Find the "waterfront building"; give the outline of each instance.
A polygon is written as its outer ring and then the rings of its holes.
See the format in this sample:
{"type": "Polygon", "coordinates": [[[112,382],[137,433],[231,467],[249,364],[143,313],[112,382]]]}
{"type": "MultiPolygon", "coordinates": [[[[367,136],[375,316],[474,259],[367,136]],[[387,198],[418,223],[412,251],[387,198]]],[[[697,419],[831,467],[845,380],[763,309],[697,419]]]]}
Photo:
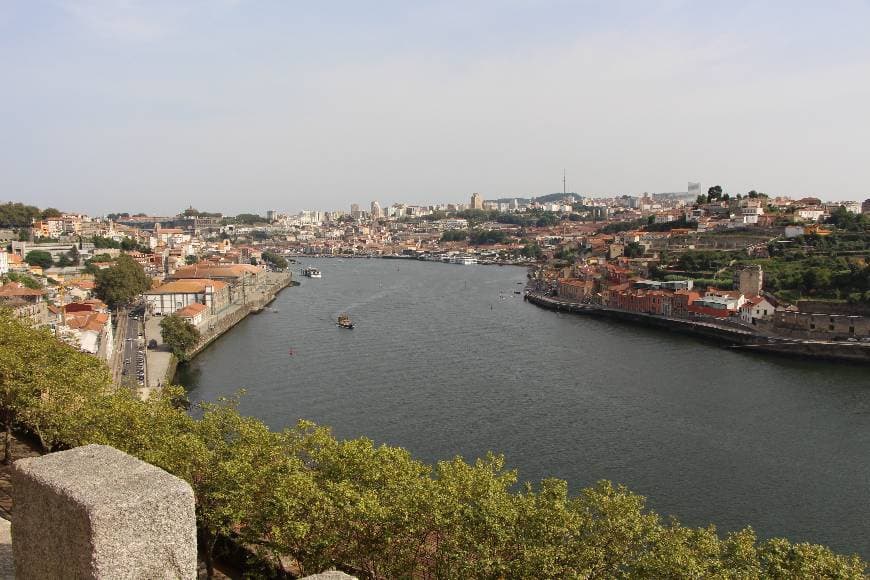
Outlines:
{"type": "Polygon", "coordinates": [[[774,305],[770,303],[767,299],[761,296],[753,296],[746,301],[739,309],[740,320],[747,324],[756,324],[756,321],[768,319],[774,315],[776,309],[774,305]]]}
{"type": "Polygon", "coordinates": [[[208,314],[208,308],[205,304],[199,303],[193,303],[176,311],[175,314],[195,326],[198,327],[204,322],[208,314]]]}
{"type": "Polygon", "coordinates": [[[184,279],[167,282],[145,293],[145,299],[152,314],[159,315],[170,315],[192,304],[202,304],[209,308],[211,312],[216,312],[224,308],[230,301],[228,284],[219,280],[205,279],[184,279]]]}

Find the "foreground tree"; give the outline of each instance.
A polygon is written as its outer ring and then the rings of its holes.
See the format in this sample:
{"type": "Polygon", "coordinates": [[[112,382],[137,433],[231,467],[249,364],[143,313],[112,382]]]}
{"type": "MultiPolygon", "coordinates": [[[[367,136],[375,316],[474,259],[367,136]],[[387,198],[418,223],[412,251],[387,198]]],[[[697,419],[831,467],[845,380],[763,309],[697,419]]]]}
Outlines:
{"type": "Polygon", "coordinates": [[[187,360],[188,353],[198,342],[200,338],[200,334],[197,328],[189,322],[176,315],[165,316],[160,322],[161,334],[163,341],[180,362],[187,360]]]}
{"type": "MultiPolygon", "coordinates": [[[[234,400],[201,406],[196,420],[177,404],[182,392],[171,387],[143,402],[127,389],[110,389],[107,369],[100,361],[63,344],[44,331],[33,330],[0,313],[0,417],[8,437],[12,425],[38,435],[51,450],[93,443],[108,444],[160,467],[192,483],[201,543],[212,571],[214,551],[222,539],[252,548],[257,558],[275,564],[292,558],[305,575],[341,565],[365,578],[715,578],[720,579],[865,578],[866,563],[857,556],[841,556],[824,547],[775,539],[759,543],[751,528],[720,537],[713,527],[691,528],[661,518],[645,507],[644,498],[606,482],[570,495],[565,480],[551,479],[515,491],[517,477],[497,455],[470,464],[459,458],[429,467],[399,447],[377,446],[367,439],[337,440],[324,428],[307,423],[277,434],[257,419],[241,416],[234,400]]],[[[273,570],[263,576],[281,575],[273,570]]]]}
{"type": "Polygon", "coordinates": [[[120,255],[112,267],[96,271],[95,294],[112,308],[128,304],[137,296],[150,288],[150,279],[145,273],[141,265],[128,255],[120,255]]]}

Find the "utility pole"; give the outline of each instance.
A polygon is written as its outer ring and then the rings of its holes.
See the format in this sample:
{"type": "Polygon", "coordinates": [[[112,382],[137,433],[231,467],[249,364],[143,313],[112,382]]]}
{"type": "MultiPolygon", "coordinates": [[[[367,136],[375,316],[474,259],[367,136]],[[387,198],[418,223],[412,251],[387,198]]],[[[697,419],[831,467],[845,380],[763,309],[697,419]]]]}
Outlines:
{"type": "Polygon", "coordinates": [[[566,181],[566,171],[563,167],[563,196],[566,196],[567,194],[566,181]]]}

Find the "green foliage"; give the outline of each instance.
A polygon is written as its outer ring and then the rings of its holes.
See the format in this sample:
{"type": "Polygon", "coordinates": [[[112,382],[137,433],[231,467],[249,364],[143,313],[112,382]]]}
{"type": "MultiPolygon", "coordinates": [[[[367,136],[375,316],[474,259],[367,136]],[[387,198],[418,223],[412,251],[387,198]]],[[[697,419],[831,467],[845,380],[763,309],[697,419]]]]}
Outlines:
{"type": "Polygon", "coordinates": [[[196,210],[195,208],[190,207],[183,211],[181,215],[188,217],[207,217],[218,218],[222,217],[222,213],[216,213],[204,212],[196,210]]]}
{"type": "Polygon", "coordinates": [[[125,237],[120,241],[109,238],[98,236],[94,236],[92,239],[96,249],[120,249],[124,251],[137,251],[145,253],[149,252],[150,249],[140,244],[135,240],[131,238],[125,237]]]}
{"type": "Polygon", "coordinates": [[[476,245],[483,245],[503,243],[507,241],[509,237],[508,234],[501,230],[488,230],[480,229],[470,231],[468,235],[469,243],[476,245]]]}
{"type": "Polygon", "coordinates": [[[542,248],[535,242],[533,243],[526,243],[520,253],[525,257],[531,258],[536,260],[542,258],[544,254],[542,248]]]}
{"type": "Polygon", "coordinates": [[[59,267],[77,266],[80,264],[81,258],[77,247],[73,246],[69,251],[61,255],[55,264],[59,267]]]}
{"type": "Polygon", "coordinates": [[[677,260],[676,267],[681,270],[692,273],[717,271],[716,270],[729,265],[731,261],[735,259],[735,254],[722,251],[712,250],[690,250],[681,254],[677,260]]]}
{"type": "Polygon", "coordinates": [[[858,557],[837,555],[825,547],[776,539],[759,543],[751,527],[720,538],[713,527],[686,528],[674,520],[664,522],[645,506],[644,498],[605,480],[572,496],[564,480],[550,479],[515,490],[517,473],[505,468],[504,457],[491,455],[470,464],[459,457],[430,467],[400,448],[374,444],[366,439],[336,440],[327,429],[305,422],[282,432],[272,432],[262,421],[240,415],[235,398],[201,406],[196,420],[176,404],[183,392],[171,386],[143,402],[126,389],[110,389],[108,369],[98,360],[60,343],[47,332],[33,330],[0,313],[0,420],[37,433],[48,450],[93,443],[110,445],[160,467],[188,481],[194,490],[201,548],[211,573],[214,548],[221,538],[245,544],[274,566],[281,557],[305,576],[338,566],[354,571],[360,578],[773,578],[865,578],[867,564],[858,557]]]}
{"type": "Polygon", "coordinates": [[[708,199],[711,203],[720,199],[723,197],[723,191],[722,186],[716,185],[708,188],[708,199]]]}
{"type": "Polygon", "coordinates": [[[24,258],[25,262],[32,266],[38,266],[44,269],[50,268],[54,262],[52,256],[49,252],[42,250],[33,250],[28,252],[24,258]]]}
{"type": "Polygon", "coordinates": [[[96,249],[120,249],[120,242],[113,240],[115,239],[99,236],[95,236],[91,239],[96,249]]]}
{"type": "Polygon", "coordinates": [[[557,217],[554,213],[550,212],[545,212],[538,219],[536,223],[536,227],[547,227],[555,225],[558,221],[557,217]]]}
{"type": "Polygon", "coordinates": [[[9,272],[3,277],[5,282],[7,281],[20,283],[30,289],[40,289],[43,287],[38,280],[27,274],[14,272],[9,272]]]}
{"type": "Polygon", "coordinates": [[[145,273],[141,265],[127,255],[121,255],[115,260],[115,264],[111,267],[97,271],[95,275],[95,294],[113,309],[129,303],[137,296],[150,288],[150,279],[145,273]]]}
{"type": "Polygon", "coordinates": [[[624,256],[631,258],[637,258],[643,256],[645,252],[645,248],[640,244],[636,242],[630,242],[625,245],[624,252],[624,256]]]}
{"type": "Polygon", "coordinates": [[[163,341],[170,349],[173,354],[181,361],[187,360],[189,351],[198,343],[200,336],[198,329],[189,322],[178,316],[173,314],[165,317],[160,321],[161,334],[163,341]]]}
{"type": "Polygon", "coordinates": [[[252,225],[259,224],[267,224],[269,220],[257,214],[242,213],[234,217],[227,217],[223,219],[224,224],[229,224],[252,225]]]}
{"type": "Polygon", "coordinates": [[[439,241],[446,242],[465,241],[468,237],[468,230],[448,230],[443,232],[443,233],[439,241]]]}
{"type": "Polygon", "coordinates": [[[197,256],[191,255],[189,255],[185,257],[185,264],[190,265],[195,264],[198,260],[197,256]]]}
{"type": "Polygon", "coordinates": [[[277,253],[269,251],[262,251],[262,259],[267,262],[271,264],[276,268],[282,270],[288,268],[288,262],[284,257],[277,253]]]}
{"type": "Polygon", "coordinates": [[[841,206],[832,211],[830,216],[825,222],[831,224],[840,229],[848,231],[859,232],[865,232],[870,234],[870,215],[852,213],[841,206]]]}
{"type": "Polygon", "coordinates": [[[0,204],[0,228],[29,228],[33,220],[42,218],[41,213],[38,207],[18,203],[8,202],[4,204],[0,204]]]}

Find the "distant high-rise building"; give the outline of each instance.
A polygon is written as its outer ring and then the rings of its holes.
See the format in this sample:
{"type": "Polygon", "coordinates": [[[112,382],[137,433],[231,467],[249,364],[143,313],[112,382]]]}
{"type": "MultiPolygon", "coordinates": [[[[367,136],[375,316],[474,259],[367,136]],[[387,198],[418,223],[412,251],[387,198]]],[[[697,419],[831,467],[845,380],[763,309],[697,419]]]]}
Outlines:
{"type": "Polygon", "coordinates": [[[688,182],[688,196],[695,200],[701,194],[701,187],[699,182],[688,182]]]}
{"type": "Polygon", "coordinates": [[[351,216],[355,219],[356,219],[360,218],[362,214],[361,212],[358,204],[351,204],[351,216]]]}
{"type": "Polygon", "coordinates": [[[371,202],[371,219],[378,219],[382,217],[382,211],[379,202],[376,200],[371,202]]]}
{"type": "Polygon", "coordinates": [[[865,214],[870,214],[870,198],[867,198],[862,204],[862,213],[865,214]]]}
{"type": "Polygon", "coordinates": [[[480,210],[484,209],[484,203],[481,194],[474,192],[471,197],[471,209],[480,209],[480,210]]]}
{"type": "Polygon", "coordinates": [[[271,222],[275,220],[276,213],[275,210],[267,210],[266,215],[267,221],[271,222]]]}

